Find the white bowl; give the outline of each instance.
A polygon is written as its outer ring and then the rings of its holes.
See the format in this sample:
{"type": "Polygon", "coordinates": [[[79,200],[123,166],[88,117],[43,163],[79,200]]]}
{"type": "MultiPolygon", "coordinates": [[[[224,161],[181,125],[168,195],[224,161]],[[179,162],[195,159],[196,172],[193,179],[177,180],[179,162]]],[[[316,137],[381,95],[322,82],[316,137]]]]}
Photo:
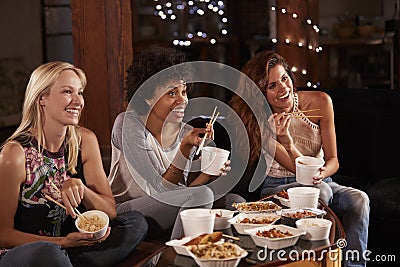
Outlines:
{"type": "Polygon", "coordinates": [[[231,224],[230,223],[228,220],[232,218],[235,212],[235,211],[224,209],[213,209],[212,208],[211,213],[215,213],[214,230],[220,230],[229,228],[231,224]]]}
{"type": "Polygon", "coordinates": [[[276,221],[280,219],[280,216],[274,213],[254,213],[248,214],[244,213],[240,213],[228,221],[234,226],[236,230],[239,234],[248,235],[248,233],[244,230],[256,228],[263,226],[274,224],[276,221]],[[266,220],[270,222],[268,223],[252,222],[252,220],[255,220],[259,221],[266,220]],[[251,221],[249,222],[240,222],[247,218],[251,221]]]}
{"type": "Polygon", "coordinates": [[[321,218],[307,218],[303,219],[300,219],[296,221],[296,227],[299,229],[305,230],[306,234],[300,237],[302,238],[302,239],[314,241],[328,239],[329,236],[332,223],[330,220],[321,218]]]}
{"type": "Polygon", "coordinates": [[[323,159],[309,156],[300,156],[295,159],[296,169],[296,181],[302,184],[307,185],[313,185],[314,179],[313,181],[313,177],[319,175],[320,171],[320,169],[325,163],[323,159]]]}
{"type": "Polygon", "coordinates": [[[190,236],[194,237],[205,233],[211,234],[214,228],[215,214],[211,212],[211,209],[201,208],[195,208],[191,209],[187,209],[180,212],[180,216],[182,221],[183,228],[185,236],[190,236]]]}
{"type": "Polygon", "coordinates": [[[317,208],[320,191],[320,189],[315,187],[301,186],[299,187],[294,187],[287,189],[288,194],[290,203],[290,208],[317,208]]]}
{"type": "Polygon", "coordinates": [[[306,231],[292,227],[284,225],[278,224],[280,225],[270,225],[251,229],[245,230],[251,237],[256,245],[262,247],[266,247],[270,249],[280,249],[292,246],[296,244],[300,236],[306,234],[306,231]],[[287,232],[291,234],[291,236],[276,238],[258,236],[256,233],[260,231],[260,232],[267,231],[274,228],[282,232],[287,232]]]}
{"type": "Polygon", "coordinates": [[[103,237],[106,233],[109,225],[109,219],[108,215],[104,212],[99,210],[92,210],[81,213],[84,217],[88,219],[91,223],[86,222],[79,215],[75,221],[75,225],[79,232],[84,233],[89,233],[93,234],[93,238],[90,239],[94,240],[99,239],[103,237]]]}
{"type": "Polygon", "coordinates": [[[248,255],[248,252],[237,245],[229,242],[225,242],[221,244],[213,244],[193,246],[187,246],[188,253],[195,261],[200,267],[235,267],[239,265],[240,260],[248,255]],[[215,258],[203,257],[192,251],[198,250],[203,252],[208,249],[214,252],[223,250],[227,247],[231,247],[234,252],[234,255],[231,255],[225,258],[215,258]]]}

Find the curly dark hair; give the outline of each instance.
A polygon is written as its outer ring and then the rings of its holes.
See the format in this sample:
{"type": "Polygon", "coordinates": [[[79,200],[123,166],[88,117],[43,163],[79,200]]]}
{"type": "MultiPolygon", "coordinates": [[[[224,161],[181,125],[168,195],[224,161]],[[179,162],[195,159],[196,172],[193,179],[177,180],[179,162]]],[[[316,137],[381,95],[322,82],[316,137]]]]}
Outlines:
{"type": "Polygon", "coordinates": [[[159,86],[171,81],[190,81],[193,77],[191,68],[187,64],[176,66],[178,64],[187,62],[187,55],[173,48],[157,46],[152,46],[136,54],[127,70],[126,83],[126,96],[129,103],[132,99],[132,107],[138,114],[142,115],[149,112],[149,107],[144,100],[153,97],[154,92],[159,86]],[[145,89],[138,90],[145,82],[146,82],[145,89]],[[169,69],[165,72],[160,72],[167,69],[169,69]]]}

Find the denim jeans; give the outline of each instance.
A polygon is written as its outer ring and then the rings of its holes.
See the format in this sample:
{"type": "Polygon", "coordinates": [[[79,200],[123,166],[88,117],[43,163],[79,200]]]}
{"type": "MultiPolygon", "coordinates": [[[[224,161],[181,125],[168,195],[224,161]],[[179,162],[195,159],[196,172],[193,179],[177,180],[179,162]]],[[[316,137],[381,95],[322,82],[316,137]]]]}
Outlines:
{"type": "MultiPolygon", "coordinates": [[[[261,197],[263,197],[275,194],[283,190],[287,190],[289,188],[293,187],[306,186],[310,185],[304,185],[297,182],[295,177],[290,177],[278,178],[267,176],[264,182],[263,187],[261,193],[261,197]]],[[[329,205],[332,199],[333,193],[331,187],[325,181],[331,181],[330,177],[324,179],[324,182],[317,185],[312,185],[312,187],[316,187],[320,189],[320,198],[325,204],[329,205]]]]}
{"type": "Polygon", "coordinates": [[[344,266],[366,266],[366,262],[362,257],[362,255],[367,248],[368,235],[369,217],[370,208],[368,195],[363,191],[350,187],[340,185],[332,181],[328,182],[333,192],[333,198],[330,207],[341,220],[346,236],[347,246],[345,247],[343,252],[344,266]],[[351,259],[352,252],[359,255],[359,258],[351,259]]]}
{"type": "Polygon", "coordinates": [[[0,266],[4,266],[11,267],[13,266],[18,267],[38,266],[45,267],[66,267],[73,266],[65,250],[64,250],[58,245],[52,242],[42,241],[37,242],[29,243],[17,246],[10,250],[1,258],[0,262],[0,266]]]}
{"type": "Polygon", "coordinates": [[[142,214],[136,211],[129,211],[118,215],[118,217],[110,222],[111,230],[110,236],[104,241],[91,246],[84,246],[72,248],[64,250],[58,245],[52,242],[36,242],[24,244],[13,248],[6,253],[0,260],[0,266],[86,266],[114,266],[127,257],[146,236],[148,228],[147,222],[142,214]]]}
{"type": "MultiPolygon", "coordinates": [[[[369,203],[369,199],[366,193],[360,190],[350,187],[340,185],[334,182],[329,176],[322,181],[324,182],[317,186],[321,189],[321,199],[330,206],[330,207],[341,220],[346,236],[346,241],[347,245],[344,249],[343,254],[343,262],[345,267],[350,266],[366,266],[366,262],[362,257],[362,255],[367,248],[368,235],[369,215],[370,208],[369,203]],[[353,255],[359,255],[359,257],[354,258],[350,257],[353,255]],[[325,188],[328,184],[329,189],[325,188]]],[[[295,177],[277,178],[267,176],[264,183],[261,196],[271,195],[288,188],[302,185],[296,182],[295,177]]]]}

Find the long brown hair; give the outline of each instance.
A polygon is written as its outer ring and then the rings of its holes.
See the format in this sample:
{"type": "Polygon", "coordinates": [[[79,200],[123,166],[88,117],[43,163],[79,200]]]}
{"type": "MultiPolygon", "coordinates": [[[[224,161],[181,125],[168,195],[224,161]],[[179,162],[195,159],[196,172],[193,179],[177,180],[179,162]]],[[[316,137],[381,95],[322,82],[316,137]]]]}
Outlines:
{"type": "MultiPolygon", "coordinates": [[[[237,113],[245,127],[250,145],[250,153],[248,163],[250,167],[256,162],[260,155],[262,147],[262,135],[269,133],[264,131],[261,134],[260,123],[260,117],[263,128],[268,128],[268,114],[266,114],[267,104],[265,97],[266,93],[266,88],[268,84],[269,74],[269,70],[278,65],[282,65],[294,83],[294,78],[289,66],[285,59],[281,56],[273,51],[266,50],[255,55],[244,65],[241,71],[253,81],[264,97],[264,99],[259,99],[259,92],[254,92],[254,84],[251,85],[243,79],[239,83],[236,94],[233,95],[229,102],[230,107],[237,113]],[[250,104],[251,108],[243,99],[251,100],[250,104]],[[255,114],[257,114],[258,120],[255,115],[255,114]]],[[[236,141],[239,142],[244,139],[237,135],[236,141]]]]}

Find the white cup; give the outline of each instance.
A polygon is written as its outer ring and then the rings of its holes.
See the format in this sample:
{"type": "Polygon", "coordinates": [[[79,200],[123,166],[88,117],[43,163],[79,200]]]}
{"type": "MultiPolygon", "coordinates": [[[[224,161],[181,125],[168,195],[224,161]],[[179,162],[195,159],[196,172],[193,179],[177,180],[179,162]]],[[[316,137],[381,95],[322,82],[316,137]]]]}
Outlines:
{"type": "Polygon", "coordinates": [[[302,184],[307,185],[313,185],[313,177],[319,175],[320,171],[319,170],[324,164],[325,163],[323,159],[309,156],[299,156],[301,157],[297,157],[295,161],[296,165],[296,181],[302,184]]]}
{"type": "Polygon", "coordinates": [[[195,208],[193,209],[189,209],[181,211],[180,214],[181,219],[185,236],[195,237],[204,233],[211,234],[214,228],[214,223],[216,214],[209,209],[201,208],[195,208]]]}
{"type": "Polygon", "coordinates": [[[201,171],[204,173],[211,175],[218,176],[221,174],[221,170],[225,163],[228,159],[230,152],[230,151],[224,149],[213,147],[208,147],[203,147],[201,157],[201,171]]]}
{"type": "Polygon", "coordinates": [[[299,186],[301,187],[294,187],[287,189],[288,194],[290,203],[290,208],[294,209],[295,208],[317,208],[320,191],[320,189],[319,188],[311,187],[303,187],[299,186]]]}

